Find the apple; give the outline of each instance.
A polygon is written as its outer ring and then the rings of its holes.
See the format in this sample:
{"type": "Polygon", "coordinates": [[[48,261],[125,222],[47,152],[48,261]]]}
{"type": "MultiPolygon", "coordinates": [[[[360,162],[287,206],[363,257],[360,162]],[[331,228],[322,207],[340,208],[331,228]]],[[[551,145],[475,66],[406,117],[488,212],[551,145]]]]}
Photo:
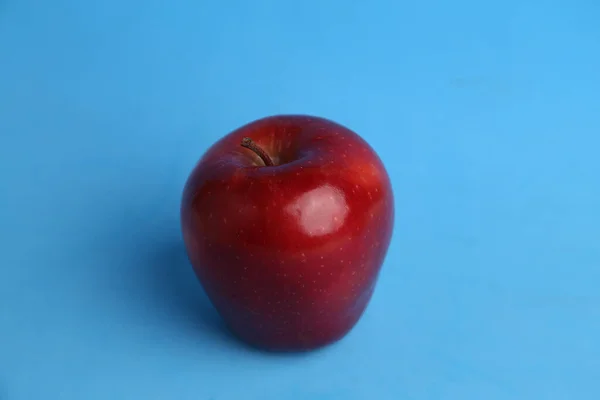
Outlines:
{"type": "Polygon", "coordinates": [[[183,191],[181,210],[182,233],[190,262],[209,299],[229,329],[242,341],[257,348],[274,351],[306,351],[332,344],[345,336],[359,321],[371,298],[391,240],[394,222],[394,201],[390,179],[379,157],[366,141],[350,129],[327,119],[305,115],[276,115],[253,121],[226,135],[209,148],[193,169],[183,191]]]}

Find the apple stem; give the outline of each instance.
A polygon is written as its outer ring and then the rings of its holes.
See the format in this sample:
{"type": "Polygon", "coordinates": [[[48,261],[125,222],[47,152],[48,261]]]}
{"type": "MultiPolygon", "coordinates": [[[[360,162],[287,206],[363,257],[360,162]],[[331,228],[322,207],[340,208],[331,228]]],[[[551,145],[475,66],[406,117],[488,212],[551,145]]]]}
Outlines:
{"type": "Polygon", "coordinates": [[[266,166],[275,166],[272,160],[266,152],[261,148],[251,139],[247,137],[242,138],[241,146],[251,150],[259,156],[262,160],[266,166]]]}

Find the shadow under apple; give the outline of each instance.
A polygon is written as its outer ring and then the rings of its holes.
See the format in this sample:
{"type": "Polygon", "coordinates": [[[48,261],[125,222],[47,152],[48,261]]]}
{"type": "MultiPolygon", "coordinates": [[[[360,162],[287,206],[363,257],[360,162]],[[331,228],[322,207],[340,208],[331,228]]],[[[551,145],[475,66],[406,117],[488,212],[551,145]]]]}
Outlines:
{"type": "Polygon", "coordinates": [[[197,338],[197,340],[208,340],[213,344],[226,346],[230,349],[242,350],[260,355],[269,355],[273,357],[301,357],[328,349],[333,346],[311,351],[289,352],[281,352],[258,348],[245,342],[230,331],[209,300],[197,278],[189,261],[182,239],[173,239],[168,241],[155,244],[147,254],[148,258],[146,265],[149,278],[146,289],[151,292],[146,297],[153,309],[153,316],[169,323],[168,330],[176,329],[182,331],[187,337],[197,338]]]}
{"type": "Polygon", "coordinates": [[[159,314],[168,314],[166,319],[172,323],[177,322],[176,329],[182,329],[193,335],[197,335],[199,339],[203,336],[208,336],[211,340],[232,342],[236,340],[230,333],[213,307],[196,277],[188,260],[185,248],[181,240],[172,239],[165,242],[154,244],[151,249],[147,251],[147,288],[151,293],[145,298],[151,302],[155,312],[159,314]]]}

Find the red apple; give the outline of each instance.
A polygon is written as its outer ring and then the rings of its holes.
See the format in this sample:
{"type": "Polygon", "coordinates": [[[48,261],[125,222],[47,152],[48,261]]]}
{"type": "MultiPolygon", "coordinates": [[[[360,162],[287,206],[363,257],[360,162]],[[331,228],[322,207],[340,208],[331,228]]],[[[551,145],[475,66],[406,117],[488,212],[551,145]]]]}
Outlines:
{"type": "Polygon", "coordinates": [[[390,179],[378,155],[360,136],[347,128],[329,120],[304,115],[283,115],[264,118],[245,125],[223,137],[207,151],[191,173],[184,190],[181,211],[182,231],[188,255],[200,282],[214,306],[232,332],[244,342],[266,350],[293,351],[316,349],[341,339],[355,326],[369,302],[390,243],[394,220],[394,203],[390,179]]]}

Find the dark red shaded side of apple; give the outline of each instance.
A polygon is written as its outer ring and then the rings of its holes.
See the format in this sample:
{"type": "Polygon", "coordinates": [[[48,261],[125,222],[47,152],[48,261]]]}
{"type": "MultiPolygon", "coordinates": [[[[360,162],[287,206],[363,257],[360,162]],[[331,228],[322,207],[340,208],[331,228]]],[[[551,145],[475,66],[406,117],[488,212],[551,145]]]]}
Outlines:
{"type": "Polygon", "coordinates": [[[310,350],[335,342],[347,334],[359,320],[370,300],[391,240],[394,220],[394,201],[389,177],[380,159],[371,147],[353,131],[326,119],[300,115],[280,115],[257,120],[232,132],[213,145],[200,160],[189,177],[184,190],[181,211],[182,230],[189,258],[202,285],[214,306],[234,334],[247,343],[263,349],[286,351],[310,350]],[[255,152],[240,145],[245,137],[252,139],[275,163],[268,167],[255,152]]]}

